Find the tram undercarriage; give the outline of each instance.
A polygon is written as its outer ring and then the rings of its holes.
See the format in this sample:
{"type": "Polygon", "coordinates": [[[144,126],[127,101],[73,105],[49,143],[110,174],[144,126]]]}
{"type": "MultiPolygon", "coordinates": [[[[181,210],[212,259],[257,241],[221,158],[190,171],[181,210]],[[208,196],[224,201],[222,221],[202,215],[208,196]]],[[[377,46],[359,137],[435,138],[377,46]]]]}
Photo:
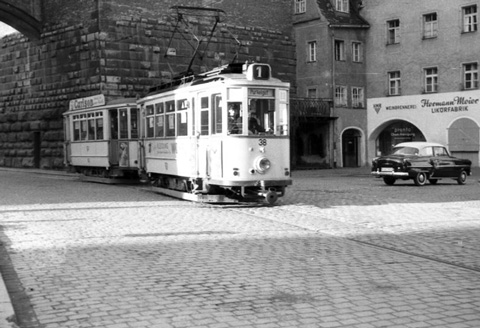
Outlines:
{"type": "Polygon", "coordinates": [[[285,186],[270,186],[266,187],[263,182],[256,182],[254,186],[232,186],[211,184],[201,178],[190,178],[174,176],[160,175],[150,176],[150,179],[153,191],[160,193],[169,195],[178,198],[201,202],[212,203],[232,203],[265,201],[267,204],[272,205],[277,201],[278,197],[284,196],[285,192],[285,186]]]}
{"type": "Polygon", "coordinates": [[[85,181],[102,183],[109,184],[126,184],[139,183],[138,169],[114,168],[90,167],[77,167],[77,166],[72,169],[77,173],[79,173],[80,180],[85,181]]]}

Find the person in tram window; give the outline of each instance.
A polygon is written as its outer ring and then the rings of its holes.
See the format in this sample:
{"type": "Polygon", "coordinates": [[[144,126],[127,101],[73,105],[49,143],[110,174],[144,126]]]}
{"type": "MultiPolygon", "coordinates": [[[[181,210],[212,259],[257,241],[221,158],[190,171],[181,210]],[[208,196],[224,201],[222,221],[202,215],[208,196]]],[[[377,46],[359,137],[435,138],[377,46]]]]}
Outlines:
{"type": "Polygon", "coordinates": [[[260,125],[256,116],[256,113],[252,111],[249,112],[248,126],[249,134],[253,134],[264,133],[265,131],[265,129],[260,125]]]}
{"type": "Polygon", "coordinates": [[[241,103],[230,103],[228,106],[228,130],[229,134],[241,134],[242,132],[242,126],[241,107],[241,103]]]}

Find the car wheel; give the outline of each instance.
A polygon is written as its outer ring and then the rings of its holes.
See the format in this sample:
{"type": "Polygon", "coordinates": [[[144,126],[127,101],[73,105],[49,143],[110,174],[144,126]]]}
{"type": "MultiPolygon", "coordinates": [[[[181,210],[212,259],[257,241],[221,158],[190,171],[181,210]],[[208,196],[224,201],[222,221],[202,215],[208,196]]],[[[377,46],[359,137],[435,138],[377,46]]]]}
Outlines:
{"type": "Polygon", "coordinates": [[[438,183],[438,179],[429,179],[429,183],[433,185],[436,185],[438,183]]]}
{"type": "Polygon", "coordinates": [[[467,174],[465,170],[461,170],[458,177],[457,181],[459,185],[464,185],[466,182],[467,178],[467,174]]]}
{"type": "Polygon", "coordinates": [[[383,180],[385,184],[389,185],[393,185],[395,183],[396,179],[392,177],[384,177],[383,180]]]}
{"type": "Polygon", "coordinates": [[[420,172],[414,177],[414,181],[415,185],[419,186],[423,186],[425,185],[427,180],[427,176],[425,172],[420,172]]]}

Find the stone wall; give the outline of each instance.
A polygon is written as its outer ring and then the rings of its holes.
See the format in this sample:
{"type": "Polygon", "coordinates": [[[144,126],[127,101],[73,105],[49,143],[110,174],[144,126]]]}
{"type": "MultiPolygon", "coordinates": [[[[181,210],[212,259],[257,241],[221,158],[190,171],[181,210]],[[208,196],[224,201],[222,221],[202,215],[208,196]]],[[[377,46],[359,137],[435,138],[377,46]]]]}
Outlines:
{"type": "MultiPolygon", "coordinates": [[[[20,33],[5,37],[0,42],[0,166],[19,167],[36,167],[58,169],[63,167],[63,124],[62,113],[67,110],[69,100],[103,93],[108,100],[123,97],[144,96],[151,86],[167,81],[174,75],[185,70],[192,57],[193,50],[178,32],[170,43],[176,16],[167,10],[174,1],[164,1],[164,5],[158,5],[162,1],[138,0],[101,0],[97,1],[83,0],[72,1],[48,0],[44,2],[44,32],[40,41],[31,42],[20,33]],[[165,56],[168,47],[173,48],[176,55],[165,56]]],[[[232,34],[243,44],[238,53],[238,61],[252,60],[271,64],[276,76],[293,84],[295,80],[295,47],[290,30],[281,26],[279,19],[271,18],[272,26],[268,26],[265,16],[259,16],[255,9],[270,2],[272,6],[281,3],[287,6],[290,15],[290,2],[277,0],[263,1],[261,6],[250,0],[235,5],[233,9],[237,14],[233,22],[226,19],[221,21],[207,49],[200,47],[200,52],[192,67],[195,72],[201,72],[231,61],[238,49],[232,34]],[[246,23],[241,25],[242,13],[246,23]]],[[[190,29],[197,35],[206,38],[212,26],[212,18],[207,16],[192,16],[189,20],[190,29]]],[[[238,1],[217,1],[226,8],[238,1]]],[[[190,0],[189,6],[196,5],[190,0]]]]}

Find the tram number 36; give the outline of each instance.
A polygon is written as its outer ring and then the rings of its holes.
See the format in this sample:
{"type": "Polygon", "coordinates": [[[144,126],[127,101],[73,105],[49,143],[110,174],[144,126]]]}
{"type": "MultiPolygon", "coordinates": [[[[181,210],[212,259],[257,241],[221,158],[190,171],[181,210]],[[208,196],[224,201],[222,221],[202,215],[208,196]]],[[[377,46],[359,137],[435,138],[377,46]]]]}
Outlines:
{"type": "Polygon", "coordinates": [[[266,146],[267,144],[267,140],[265,139],[259,139],[259,143],[258,141],[259,146],[266,146]]]}

